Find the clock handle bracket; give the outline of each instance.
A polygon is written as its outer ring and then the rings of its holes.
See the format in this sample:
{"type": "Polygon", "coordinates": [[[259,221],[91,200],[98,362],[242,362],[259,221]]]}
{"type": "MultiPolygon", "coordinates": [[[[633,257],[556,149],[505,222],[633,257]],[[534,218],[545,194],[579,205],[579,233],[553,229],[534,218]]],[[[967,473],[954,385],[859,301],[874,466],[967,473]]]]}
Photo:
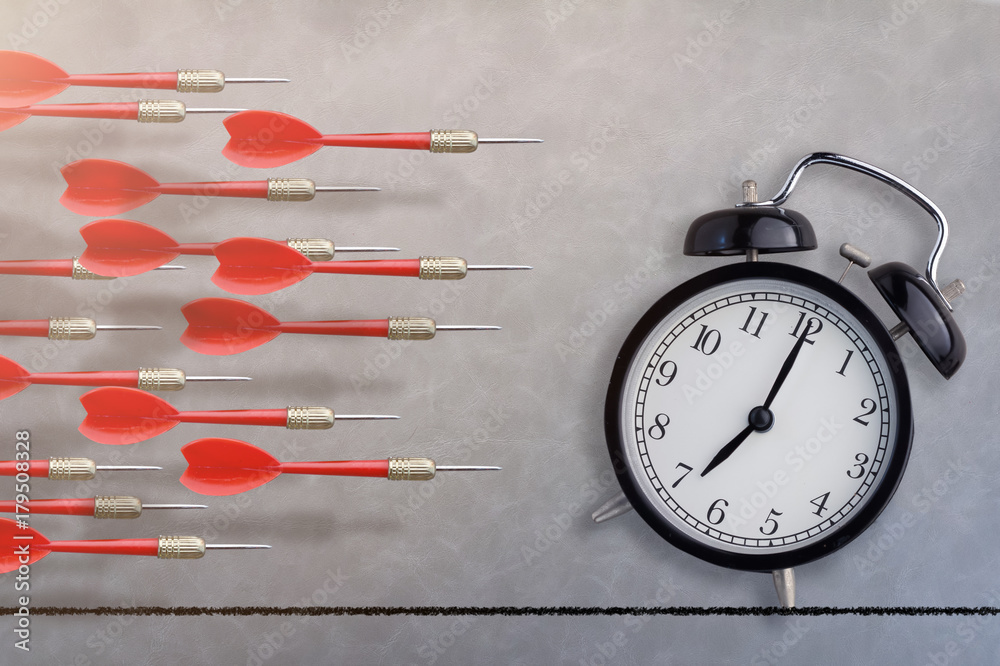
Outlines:
{"type": "Polygon", "coordinates": [[[767,201],[747,201],[735,205],[739,208],[772,207],[781,206],[791,194],[805,169],[813,164],[825,164],[843,167],[871,177],[899,191],[918,204],[935,220],[938,230],[938,236],[928,260],[925,274],[927,283],[939,299],[944,308],[951,312],[952,307],[937,282],[937,270],[940,257],[948,240],[949,230],[947,221],[942,211],[932,200],[908,183],[891,173],[860,160],[835,153],[817,152],[804,157],[795,165],[778,193],[767,201]]]}

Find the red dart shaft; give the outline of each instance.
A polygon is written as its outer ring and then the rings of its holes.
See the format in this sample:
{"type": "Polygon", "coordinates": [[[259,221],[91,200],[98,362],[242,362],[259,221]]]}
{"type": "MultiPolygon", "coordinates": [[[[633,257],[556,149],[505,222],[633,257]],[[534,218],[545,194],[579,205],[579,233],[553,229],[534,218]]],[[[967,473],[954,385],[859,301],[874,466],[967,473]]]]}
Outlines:
{"type": "Polygon", "coordinates": [[[30,460],[28,461],[0,461],[0,476],[15,476],[20,473],[23,473],[23,467],[27,462],[28,468],[27,474],[32,477],[48,477],[49,473],[49,460],[30,460]],[[21,471],[16,467],[21,465],[21,471]]]}
{"type": "Polygon", "coordinates": [[[0,115],[5,111],[36,116],[120,119],[138,120],[139,108],[138,103],[107,103],[34,105],[7,109],[0,109],[0,115]]]}
{"type": "Polygon", "coordinates": [[[431,138],[431,132],[419,132],[415,133],[387,133],[344,135],[325,135],[315,141],[326,146],[359,147],[399,149],[430,150],[431,138]]]}
{"type": "Polygon", "coordinates": [[[69,75],[64,77],[50,79],[56,83],[74,85],[100,87],[119,87],[153,89],[177,89],[177,72],[160,72],[158,73],[122,73],[69,75]]]}
{"type": "Polygon", "coordinates": [[[0,321],[0,335],[13,336],[48,337],[49,333],[50,323],[48,319],[40,320],[16,320],[0,321]]]}
{"type": "Polygon", "coordinates": [[[273,327],[260,327],[280,330],[283,333],[312,334],[377,337],[388,337],[388,319],[383,319],[373,320],[317,321],[307,322],[282,322],[273,327]]]}
{"type": "Polygon", "coordinates": [[[164,194],[196,195],[224,197],[267,198],[268,188],[268,181],[233,181],[229,182],[202,182],[180,183],[161,183],[155,187],[150,188],[146,191],[154,191],[164,194]]]}
{"type": "Polygon", "coordinates": [[[175,417],[179,422],[190,423],[205,423],[235,425],[252,425],[285,427],[288,422],[288,409],[260,409],[257,410],[190,411],[180,412],[175,417]]]}
{"type": "Polygon", "coordinates": [[[0,501],[0,513],[25,513],[24,509],[27,508],[27,514],[53,514],[87,516],[92,516],[95,511],[95,500],[91,498],[77,498],[75,499],[56,499],[32,500],[19,504],[11,500],[0,501]]]}
{"type": "Polygon", "coordinates": [[[81,386],[113,386],[137,388],[139,379],[139,371],[94,371],[90,372],[71,372],[31,373],[26,380],[34,384],[81,386]]]}
{"type": "Polygon", "coordinates": [[[366,477],[387,478],[389,470],[389,460],[370,460],[368,461],[324,461],[302,462],[288,462],[280,463],[280,468],[283,473],[317,475],[351,476],[366,477]]]}
{"type": "Polygon", "coordinates": [[[53,276],[60,277],[71,277],[73,273],[73,262],[70,258],[60,260],[32,260],[0,261],[0,274],[19,275],[53,276]]]}
{"type": "Polygon", "coordinates": [[[62,541],[52,541],[41,547],[51,552],[66,552],[96,554],[113,554],[157,556],[159,551],[159,540],[154,538],[144,538],[140,539],[88,540],[62,541]]]}
{"type": "Polygon", "coordinates": [[[399,260],[373,260],[351,261],[316,261],[311,264],[313,271],[319,273],[351,274],[414,277],[420,277],[420,259],[401,259],[399,260]]]}
{"type": "Polygon", "coordinates": [[[193,255],[210,256],[214,255],[214,250],[217,243],[181,243],[172,248],[157,248],[167,251],[174,251],[184,255],[193,255]]]}

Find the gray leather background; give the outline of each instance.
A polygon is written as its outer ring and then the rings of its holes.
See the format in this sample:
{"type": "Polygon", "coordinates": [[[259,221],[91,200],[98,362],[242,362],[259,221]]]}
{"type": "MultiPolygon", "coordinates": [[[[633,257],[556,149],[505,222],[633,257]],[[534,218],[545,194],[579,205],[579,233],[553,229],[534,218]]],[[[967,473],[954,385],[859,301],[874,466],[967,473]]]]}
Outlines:
{"type": "MultiPolygon", "coordinates": [[[[500,464],[501,474],[451,474],[425,484],[293,476],[235,498],[210,498],[203,512],[158,512],[130,522],[39,516],[32,524],[53,538],[117,538],[190,533],[218,542],[270,542],[272,551],[213,552],[199,562],[56,554],[31,568],[31,605],[36,606],[553,605],[771,606],[776,601],[769,576],[718,569],[667,546],[635,513],[596,527],[588,513],[616,491],[602,433],[603,394],[616,352],[638,316],[674,285],[727,260],[683,257],[680,248],[690,219],[739,200],[738,183],[751,176],[769,196],[801,155],[823,149],[855,156],[904,176],[938,202],[954,226],[940,269],[943,283],[961,276],[970,288],[956,308],[970,346],[966,368],[945,382],[907,339],[904,343],[918,429],[909,467],[895,499],[870,531],[839,553],[797,569],[801,606],[998,606],[1000,523],[998,412],[996,203],[1000,114],[1000,5],[995,2],[626,2],[256,2],[233,0],[164,3],[5,0],[0,11],[3,45],[47,56],[72,73],[217,68],[232,76],[289,76],[290,85],[231,86],[219,95],[180,95],[190,106],[239,106],[287,111],[328,132],[422,131],[434,127],[467,127],[487,136],[541,136],[543,146],[487,146],[471,156],[328,148],[294,165],[265,172],[233,166],[219,153],[227,138],[218,116],[191,117],[177,127],[36,118],[0,135],[0,259],[67,258],[83,250],[77,231],[87,220],[62,208],[59,166],[81,155],[136,163],[162,181],[308,176],[320,183],[382,185],[378,194],[329,195],[301,204],[216,199],[196,210],[190,197],[164,197],[130,214],[189,243],[239,236],[327,236],[342,244],[395,244],[407,255],[456,254],[478,263],[532,263],[533,273],[476,275],[454,284],[323,275],[272,296],[249,298],[284,319],[362,318],[431,313],[442,323],[500,323],[502,333],[446,333],[427,343],[289,336],[234,357],[201,357],[180,345],[180,306],[196,297],[226,295],[209,281],[214,260],[185,256],[183,274],[149,274],[113,283],[18,277],[0,279],[4,320],[95,312],[100,323],[158,323],[159,333],[107,333],[88,343],[3,338],[2,353],[37,371],[179,367],[196,374],[250,374],[256,381],[241,386],[193,386],[168,398],[180,409],[229,409],[323,403],[343,412],[399,413],[394,423],[340,423],[329,433],[184,425],[150,442],[116,449],[89,442],[75,430],[83,414],[76,388],[36,387],[0,404],[2,458],[13,457],[15,430],[30,428],[35,456],[82,455],[104,462],[162,464],[163,472],[105,474],[89,485],[34,480],[34,497],[137,493],[147,502],[200,500],[176,482],[185,465],[177,449],[195,437],[217,435],[249,440],[288,460],[428,455],[445,464],[500,464]]],[[[0,662],[65,664],[270,663],[617,663],[996,663],[1000,634],[996,618],[933,617],[739,618],[104,617],[34,617],[30,656],[13,649],[12,619],[0,621],[0,662]]],[[[836,247],[849,240],[882,261],[899,260],[922,267],[934,237],[931,221],[911,203],[846,170],[811,168],[789,205],[812,219],[821,241],[817,252],[781,258],[836,278],[843,266],[836,247]]],[[[75,87],[52,102],[112,101],[177,94],[75,87]]],[[[855,270],[846,283],[894,324],[863,271],[855,270]]],[[[15,605],[14,580],[0,576],[0,605],[15,605]]]]}

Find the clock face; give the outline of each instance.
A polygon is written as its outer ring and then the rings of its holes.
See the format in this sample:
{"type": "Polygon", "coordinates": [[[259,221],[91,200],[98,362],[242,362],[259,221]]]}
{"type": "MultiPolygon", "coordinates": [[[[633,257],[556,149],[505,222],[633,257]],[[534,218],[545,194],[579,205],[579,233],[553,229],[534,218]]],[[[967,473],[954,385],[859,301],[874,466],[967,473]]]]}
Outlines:
{"type": "Polygon", "coordinates": [[[894,344],[874,314],[846,289],[812,272],[783,264],[749,263],[720,268],[679,286],[653,307],[626,341],[614,372],[606,410],[606,426],[610,448],[626,495],[644,518],[672,543],[709,561],[736,568],[759,570],[784,568],[819,557],[847,543],[872,522],[893,494],[905,465],[913,430],[908,388],[894,344]]]}

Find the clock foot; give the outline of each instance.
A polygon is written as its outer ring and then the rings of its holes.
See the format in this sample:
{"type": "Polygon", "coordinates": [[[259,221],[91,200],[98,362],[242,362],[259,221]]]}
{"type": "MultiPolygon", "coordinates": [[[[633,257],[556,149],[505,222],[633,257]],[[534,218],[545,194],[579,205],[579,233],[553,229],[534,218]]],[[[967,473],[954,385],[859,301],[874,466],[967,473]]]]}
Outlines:
{"type": "Polygon", "coordinates": [[[613,497],[592,513],[592,518],[595,523],[600,523],[619,516],[632,510],[632,506],[623,492],[620,492],[613,497]]]}
{"type": "Polygon", "coordinates": [[[793,568],[787,568],[773,571],[772,574],[780,605],[783,608],[795,608],[795,577],[793,568]]]}

